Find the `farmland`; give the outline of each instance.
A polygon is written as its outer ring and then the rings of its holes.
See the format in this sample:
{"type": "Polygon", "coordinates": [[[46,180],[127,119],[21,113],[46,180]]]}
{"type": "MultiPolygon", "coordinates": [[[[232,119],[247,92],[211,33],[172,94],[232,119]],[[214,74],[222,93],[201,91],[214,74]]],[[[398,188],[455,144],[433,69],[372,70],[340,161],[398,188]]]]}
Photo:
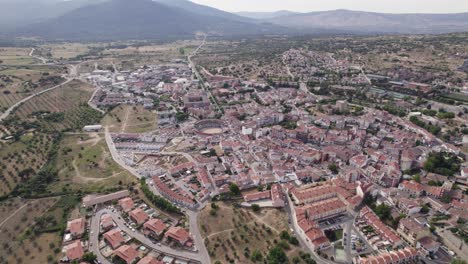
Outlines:
{"type": "Polygon", "coordinates": [[[16,198],[0,203],[1,218],[0,225],[2,236],[0,236],[0,263],[47,263],[46,259],[48,254],[53,254],[53,248],[49,247],[49,241],[46,245],[44,242],[53,240],[58,246],[59,240],[58,234],[49,234],[34,236],[34,239],[28,240],[24,240],[28,227],[32,226],[36,221],[36,219],[41,217],[56,204],[59,198],[47,198],[31,200],[24,200],[16,198]]]}
{"type": "Polygon", "coordinates": [[[6,109],[22,99],[30,95],[34,92],[38,92],[56,85],[64,80],[59,75],[65,71],[62,67],[40,66],[12,66],[8,67],[0,67],[0,110],[6,109]]]}
{"type": "Polygon", "coordinates": [[[3,47],[5,48],[0,48],[0,65],[27,65],[37,63],[39,62],[35,59],[29,56],[29,54],[31,50],[31,48],[25,48],[7,47],[3,47]]]}
{"type": "Polygon", "coordinates": [[[85,125],[98,122],[101,116],[100,113],[90,108],[87,103],[93,91],[93,87],[80,81],[75,80],[63,87],[36,97],[32,99],[20,106],[15,110],[15,114],[21,119],[37,120],[43,124],[46,128],[53,130],[76,130],[80,129],[85,125]]]}
{"type": "Polygon", "coordinates": [[[34,132],[21,136],[17,141],[11,142],[0,142],[0,196],[4,195],[13,190],[18,183],[31,177],[37,173],[46,160],[51,140],[51,136],[44,134],[34,132]]]}
{"type": "Polygon", "coordinates": [[[156,129],[156,114],[149,110],[145,109],[141,106],[118,106],[109,113],[106,116],[103,120],[103,125],[108,126],[111,132],[130,133],[141,133],[153,131],[156,129]]]}
{"type": "Polygon", "coordinates": [[[263,209],[258,213],[254,213],[250,210],[241,208],[236,208],[232,204],[224,203],[217,203],[214,210],[212,206],[208,206],[200,213],[199,217],[200,229],[209,253],[214,263],[217,259],[223,263],[253,263],[251,259],[255,251],[265,256],[270,248],[279,243],[284,246],[288,256],[296,256],[299,251],[297,247],[289,244],[289,251],[280,236],[280,231],[288,231],[287,215],[284,211],[273,209],[263,209]]]}

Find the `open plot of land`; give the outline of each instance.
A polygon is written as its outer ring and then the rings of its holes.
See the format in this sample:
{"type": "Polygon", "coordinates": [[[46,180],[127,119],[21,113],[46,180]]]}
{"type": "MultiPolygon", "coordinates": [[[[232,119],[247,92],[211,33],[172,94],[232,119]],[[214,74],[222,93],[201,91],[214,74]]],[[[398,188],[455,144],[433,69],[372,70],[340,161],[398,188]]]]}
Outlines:
{"type": "Polygon", "coordinates": [[[166,63],[176,58],[184,59],[188,52],[200,44],[200,41],[179,41],[168,44],[158,45],[149,44],[135,45],[115,45],[103,51],[102,54],[106,57],[113,57],[119,70],[129,70],[146,65],[162,63],[166,63]]]}
{"type": "Polygon", "coordinates": [[[52,59],[69,59],[74,58],[80,55],[83,55],[90,51],[91,48],[97,46],[97,44],[92,44],[72,43],[68,43],[64,44],[52,44],[41,46],[42,49],[49,50],[52,59]]]}
{"type": "Polygon", "coordinates": [[[93,191],[97,191],[129,184],[134,181],[134,177],[114,162],[107,147],[104,136],[95,133],[93,134],[71,135],[66,135],[61,143],[59,152],[57,168],[59,172],[59,182],[52,188],[56,190],[60,190],[65,187],[72,190],[93,191]]]}
{"type": "Polygon", "coordinates": [[[103,120],[103,125],[109,127],[110,132],[127,133],[141,133],[153,131],[156,129],[156,114],[149,110],[145,109],[141,106],[134,106],[122,105],[117,107],[110,112],[106,116],[103,120]]]}
{"type": "MultiPolygon", "coordinates": [[[[216,203],[219,207],[215,214],[211,213],[212,209],[209,205],[200,213],[198,221],[200,225],[201,233],[213,262],[217,260],[227,264],[231,259],[238,263],[252,263],[249,257],[254,250],[258,250],[264,257],[269,252],[267,251],[281,240],[279,235],[281,231],[288,231],[287,215],[284,211],[276,209],[263,209],[258,213],[254,213],[250,210],[242,208],[235,208],[231,204],[223,203],[216,203]]],[[[286,253],[290,256],[295,256],[299,249],[291,245],[291,249],[286,253]]]]}
{"type": "MultiPolygon", "coordinates": [[[[57,202],[58,198],[42,198],[44,199],[26,200],[13,199],[0,203],[1,218],[0,227],[1,234],[0,239],[0,263],[48,263],[42,260],[43,254],[46,259],[48,254],[53,254],[48,244],[39,243],[43,239],[35,240],[31,240],[27,243],[23,243],[24,233],[27,228],[34,225],[36,218],[40,217],[57,202]]],[[[57,240],[54,245],[59,245],[57,240]]]]}
{"type": "Polygon", "coordinates": [[[29,56],[31,49],[29,48],[20,48],[10,47],[6,47],[4,48],[0,48],[0,61],[1,61],[0,65],[24,65],[33,64],[38,62],[37,60],[29,56]]]}
{"type": "Polygon", "coordinates": [[[46,161],[47,155],[52,142],[51,143],[52,137],[41,133],[32,133],[21,136],[21,138],[13,142],[0,142],[0,195],[5,195],[12,191],[17,184],[35,175],[46,161]]]}

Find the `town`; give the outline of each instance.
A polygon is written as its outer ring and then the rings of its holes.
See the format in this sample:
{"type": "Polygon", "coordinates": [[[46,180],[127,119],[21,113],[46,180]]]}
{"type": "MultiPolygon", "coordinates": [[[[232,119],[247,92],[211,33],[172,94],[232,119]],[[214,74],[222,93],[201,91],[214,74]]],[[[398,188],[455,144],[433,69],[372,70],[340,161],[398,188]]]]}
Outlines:
{"type": "MultiPolygon", "coordinates": [[[[79,218],[68,222],[64,249],[66,261],[78,260],[90,252],[102,263],[119,260],[126,263],[198,263],[208,263],[213,254],[207,251],[200,233],[197,216],[201,210],[218,199],[231,199],[232,195],[242,195],[244,200],[239,206],[256,210],[263,208],[279,208],[287,212],[291,231],[303,248],[312,253],[318,263],[326,263],[330,260],[345,263],[414,263],[420,260],[430,263],[446,263],[456,256],[466,259],[466,231],[462,227],[468,217],[467,181],[468,169],[463,148],[467,145],[468,136],[446,140],[427,128],[429,122],[443,128],[449,112],[436,103],[430,108],[415,110],[402,115],[384,107],[375,109],[368,103],[393,96],[396,104],[408,102],[409,96],[417,96],[416,101],[434,92],[431,85],[365,73],[362,66],[310,51],[290,50],[282,55],[291,79],[286,81],[255,81],[214,74],[192,61],[204,44],[206,40],[188,57],[188,61],[176,60],[164,65],[146,65],[134,71],[95,70],[83,76],[98,88],[89,102],[93,107],[104,110],[115,105],[141,106],[154,111],[154,116],[148,121],[156,124],[156,130],[143,133],[121,133],[100,125],[83,127],[89,133],[104,131],[107,144],[115,161],[138,178],[150,194],[164,197],[171,205],[162,210],[150,208],[144,201],[134,199],[128,191],[82,198],[89,219],[79,218]],[[340,79],[339,84],[325,87],[319,83],[346,72],[348,77],[340,79]],[[169,210],[184,212],[185,217],[174,217],[165,213],[169,210]],[[344,93],[343,99],[334,101],[328,93],[344,93]],[[356,93],[368,97],[367,101],[352,95],[356,93]],[[82,243],[85,232],[90,239],[82,243]]],[[[449,122],[466,128],[466,105],[448,108],[456,111],[449,122]]]]}
{"type": "MultiPolygon", "coordinates": [[[[181,264],[267,263],[272,264],[376,264],[465,264],[468,259],[468,45],[466,33],[423,35],[392,35],[286,36],[280,31],[270,35],[230,38],[213,30],[196,32],[187,39],[74,42],[64,41],[45,42],[26,38],[0,50],[0,263],[181,264]]],[[[123,0],[111,0],[109,4],[123,4],[123,0]]],[[[143,1],[149,6],[159,1],[143,1]]]]}

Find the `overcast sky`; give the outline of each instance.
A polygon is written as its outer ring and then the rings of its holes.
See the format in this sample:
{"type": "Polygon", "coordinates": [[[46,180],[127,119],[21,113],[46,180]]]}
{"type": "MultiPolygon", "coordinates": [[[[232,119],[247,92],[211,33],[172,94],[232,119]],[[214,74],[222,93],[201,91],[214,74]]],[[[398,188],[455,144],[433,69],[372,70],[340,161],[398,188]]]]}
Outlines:
{"type": "Polygon", "coordinates": [[[325,0],[327,1],[319,0],[191,0],[194,2],[211,6],[228,11],[234,12],[241,11],[267,11],[288,10],[302,12],[321,11],[325,10],[344,9],[381,12],[390,13],[451,13],[468,12],[468,0],[325,0]]]}

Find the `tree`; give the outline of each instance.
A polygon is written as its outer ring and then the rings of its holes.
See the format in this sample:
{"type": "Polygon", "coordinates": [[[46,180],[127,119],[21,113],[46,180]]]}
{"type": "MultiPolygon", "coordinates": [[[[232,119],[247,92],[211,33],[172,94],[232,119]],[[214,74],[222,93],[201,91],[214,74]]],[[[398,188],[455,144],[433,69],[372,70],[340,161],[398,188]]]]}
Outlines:
{"type": "Polygon", "coordinates": [[[252,206],[251,207],[254,212],[259,212],[261,209],[259,205],[257,204],[252,204],[252,206]]]}
{"type": "Polygon", "coordinates": [[[89,263],[94,263],[96,259],[97,261],[97,256],[93,253],[92,252],[88,252],[83,255],[82,260],[89,263]]]}
{"type": "Polygon", "coordinates": [[[331,172],[332,170],[332,173],[337,174],[338,174],[338,165],[337,167],[336,163],[333,163],[328,166],[328,167],[331,172]]]}
{"type": "Polygon", "coordinates": [[[269,264],[281,264],[289,262],[286,254],[280,247],[276,246],[270,250],[267,258],[269,264]]]}
{"type": "Polygon", "coordinates": [[[236,183],[231,183],[229,187],[229,189],[231,193],[231,194],[236,195],[234,196],[240,195],[240,190],[238,186],[239,185],[234,184],[236,183]]]}
{"type": "Polygon", "coordinates": [[[263,258],[263,257],[260,251],[256,249],[252,252],[250,259],[253,262],[257,262],[262,260],[263,258]]]}
{"type": "Polygon", "coordinates": [[[413,180],[418,183],[421,183],[421,176],[418,174],[417,174],[413,176],[413,180]]]}

